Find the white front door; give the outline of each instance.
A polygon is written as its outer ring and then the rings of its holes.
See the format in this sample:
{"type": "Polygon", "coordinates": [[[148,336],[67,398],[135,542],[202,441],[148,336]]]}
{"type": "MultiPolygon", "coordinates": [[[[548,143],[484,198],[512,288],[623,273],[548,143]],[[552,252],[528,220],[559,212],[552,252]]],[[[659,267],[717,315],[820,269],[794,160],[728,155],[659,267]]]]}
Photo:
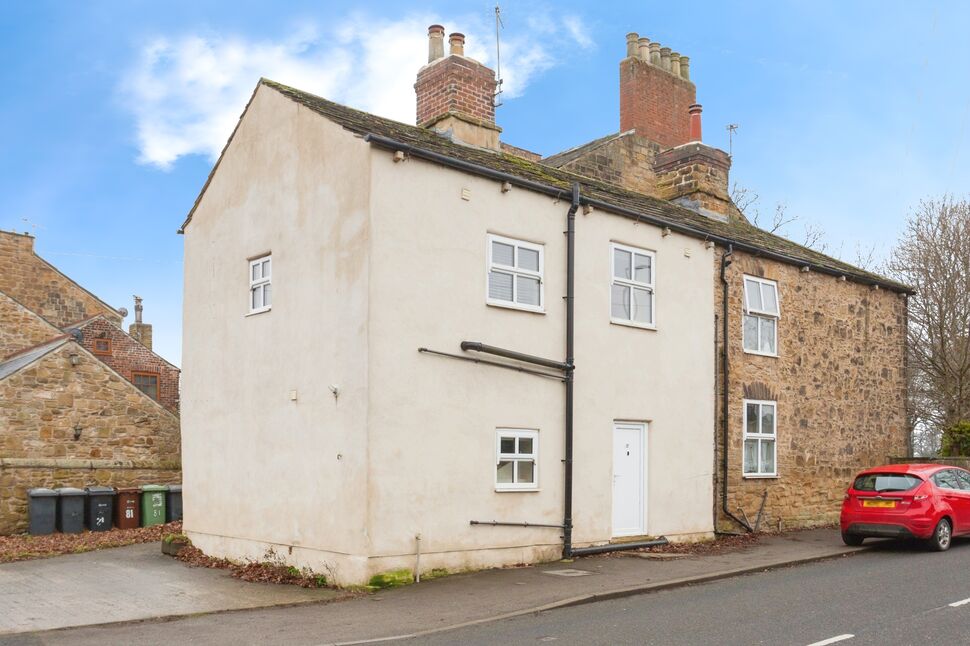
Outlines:
{"type": "Polygon", "coordinates": [[[644,502],[645,460],[645,424],[616,422],[614,427],[613,476],[613,536],[632,536],[644,534],[645,506],[644,502]]]}

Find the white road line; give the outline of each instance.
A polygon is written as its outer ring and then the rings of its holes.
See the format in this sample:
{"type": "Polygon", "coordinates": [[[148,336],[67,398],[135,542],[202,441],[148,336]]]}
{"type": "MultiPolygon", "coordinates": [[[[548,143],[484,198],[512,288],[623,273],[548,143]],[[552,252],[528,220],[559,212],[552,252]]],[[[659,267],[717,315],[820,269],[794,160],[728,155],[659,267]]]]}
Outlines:
{"type": "Polygon", "coordinates": [[[809,644],[808,646],[825,646],[853,638],[855,636],[852,634],[843,634],[831,638],[809,644]]]}
{"type": "Polygon", "coordinates": [[[970,598],[969,598],[948,604],[951,607],[958,607],[963,605],[970,604],[970,598]]]}

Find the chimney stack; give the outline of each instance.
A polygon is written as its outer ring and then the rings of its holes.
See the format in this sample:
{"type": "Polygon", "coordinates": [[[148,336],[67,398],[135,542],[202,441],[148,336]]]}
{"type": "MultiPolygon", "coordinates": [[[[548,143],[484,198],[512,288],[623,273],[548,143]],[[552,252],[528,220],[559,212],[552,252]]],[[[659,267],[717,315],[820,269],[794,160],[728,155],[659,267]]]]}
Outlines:
{"type": "Polygon", "coordinates": [[[415,86],[417,105],[417,125],[434,131],[458,143],[498,151],[502,148],[499,139],[500,128],[495,125],[495,109],[494,100],[497,83],[494,71],[464,54],[465,35],[456,32],[449,35],[449,56],[444,56],[443,48],[444,26],[431,24],[428,31],[429,41],[429,63],[419,70],[415,86]]]}
{"type": "Polygon", "coordinates": [[[634,130],[639,135],[665,148],[677,146],[692,141],[690,126],[689,108],[696,103],[696,88],[689,78],[689,58],[671,50],[672,49],[630,32],[627,36],[627,55],[620,65],[620,132],[634,130]],[[633,54],[632,42],[633,36],[637,37],[637,52],[633,54]]]}
{"type": "Polygon", "coordinates": [[[150,350],[152,349],[152,325],[143,323],[142,318],[143,311],[142,298],[136,295],[134,297],[135,322],[129,326],[129,335],[133,338],[141,343],[150,350]]]}

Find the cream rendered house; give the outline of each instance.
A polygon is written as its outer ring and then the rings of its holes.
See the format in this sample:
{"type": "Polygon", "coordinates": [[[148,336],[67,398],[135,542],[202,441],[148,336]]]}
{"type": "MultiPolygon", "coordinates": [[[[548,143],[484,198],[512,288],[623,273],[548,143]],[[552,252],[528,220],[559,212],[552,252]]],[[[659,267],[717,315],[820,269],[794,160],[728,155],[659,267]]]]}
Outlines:
{"type": "Polygon", "coordinates": [[[440,28],[430,33],[430,62],[417,76],[419,127],[390,122],[263,79],[184,225],[185,289],[182,420],[185,531],[202,551],[232,558],[262,558],[270,548],[294,565],[328,573],[339,583],[360,583],[386,570],[419,568],[475,568],[544,560],[633,537],[692,540],[713,535],[715,394],[714,246],[705,230],[719,223],[686,208],[536,162],[523,151],[505,152],[494,123],[492,71],[463,56],[458,34],[445,57],[440,28]],[[447,87],[466,89],[480,99],[440,98],[447,87]]]}

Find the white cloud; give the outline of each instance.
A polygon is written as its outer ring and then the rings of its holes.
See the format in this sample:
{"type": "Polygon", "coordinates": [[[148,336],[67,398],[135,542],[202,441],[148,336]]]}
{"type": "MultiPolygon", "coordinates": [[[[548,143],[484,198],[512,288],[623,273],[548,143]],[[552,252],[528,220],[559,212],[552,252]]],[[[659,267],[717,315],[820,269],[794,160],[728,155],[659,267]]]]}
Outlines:
{"type": "MultiPolygon", "coordinates": [[[[460,29],[467,36],[466,55],[494,66],[494,26],[485,16],[464,16],[447,19],[433,15],[413,15],[396,20],[379,20],[363,15],[353,15],[322,32],[312,25],[302,27],[294,36],[275,41],[216,34],[188,34],[175,37],[159,37],[143,46],[130,70],[123,77],[119,88],[125,107],[134,115],[140,162],[167,168],[183,155],[200,154],[216,159],[260,76],[269,78],[376,114],[409,123],[414,122],[414,81],[417,70],[427,61],[427,25],[434,23],[444,24],[449,31],[460,29]]],[[[505,100],[520,96],[537,76],[568,58],[577,45],[587,49],[593,44],[576,15],[560,18],[533,13],[520,22],[521,30],[503,29],[501,64],[505,100]]]]}

